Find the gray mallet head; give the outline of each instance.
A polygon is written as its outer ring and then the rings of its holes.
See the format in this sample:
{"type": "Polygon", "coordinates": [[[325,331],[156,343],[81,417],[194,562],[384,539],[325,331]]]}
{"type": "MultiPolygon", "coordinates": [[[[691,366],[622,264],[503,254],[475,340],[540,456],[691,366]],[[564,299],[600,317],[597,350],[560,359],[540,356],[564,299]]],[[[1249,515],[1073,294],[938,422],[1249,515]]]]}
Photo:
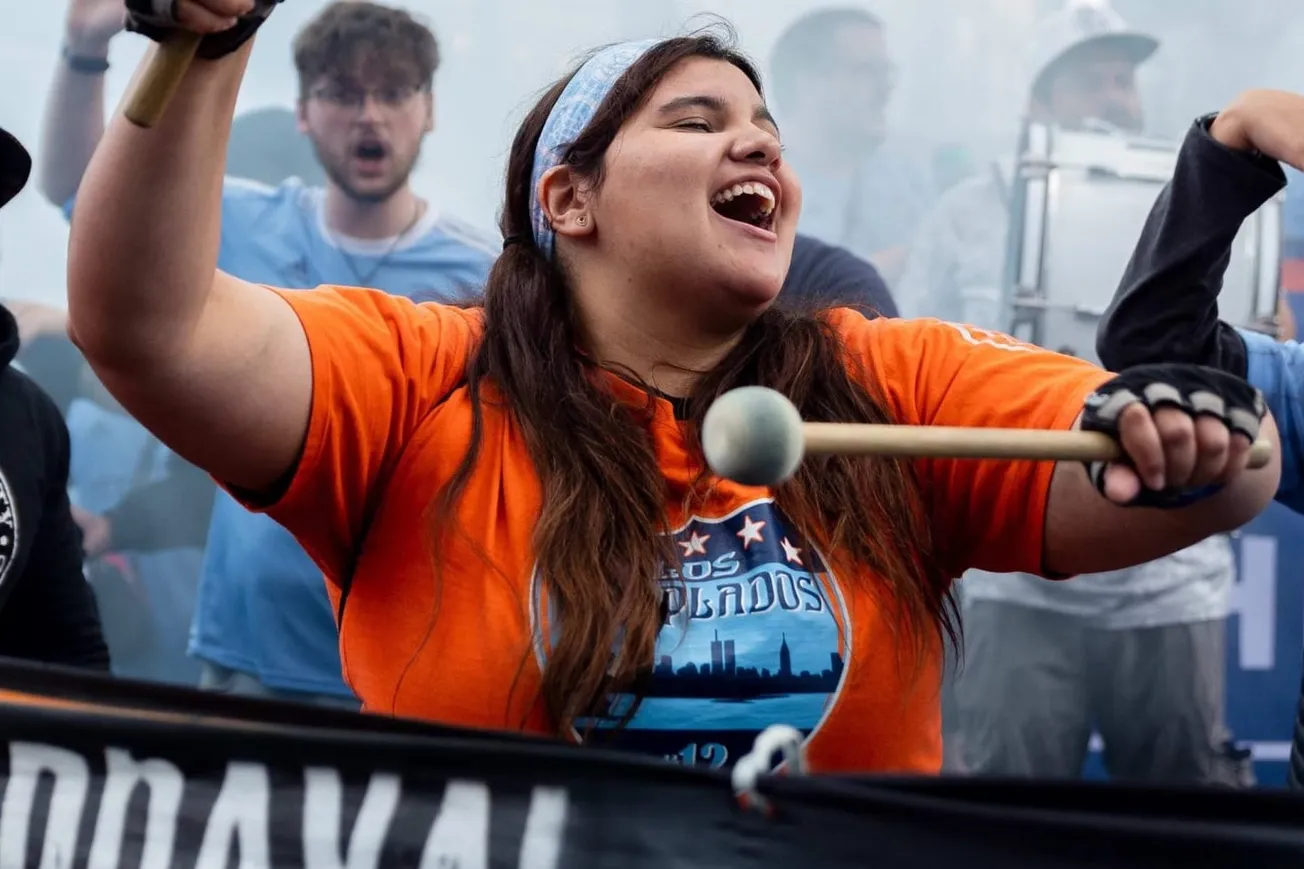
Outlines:
{"type": "Polygon", "coordinates": [[[750,386],[731,390],[714,402],[705,415],[701,435],[701,442],[708,465],[718,475],[745,485],[770,486],[783,482],[796,472],[804,454],[804,438],[800,413],[791,401],[776,391],[764,387],[750,386]]]}

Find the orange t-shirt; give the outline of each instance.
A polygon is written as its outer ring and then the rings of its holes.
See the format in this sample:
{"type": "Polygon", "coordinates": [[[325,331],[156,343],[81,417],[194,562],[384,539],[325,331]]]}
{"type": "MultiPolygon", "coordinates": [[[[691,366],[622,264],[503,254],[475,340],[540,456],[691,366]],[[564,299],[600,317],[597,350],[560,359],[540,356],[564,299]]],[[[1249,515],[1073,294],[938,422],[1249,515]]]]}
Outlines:
{"type": "MultiPolygon", "coordinates": [[[[481,457],[457,510],[469,542],[454,534],[443,552],[443,581],[435,581],[428,508],[463,458],[472,423],[463,370],[480,334],[480,313],[352,289],[284,293],[305,327],[313,365],[313,406],[303,454],[287,492],[266,511],[293,533],[322,569],[336,606],[342,581],[352,578],[340,633],[344,676],[369,711],[479,728],[550,732],[536,695],[547,643],[536,642],[544,596],[533,580],[531,541],[542,493],[521,433],[502,411],[485,403],[481,457]]],[[[667,584],[667,618],[648,695],[614,744],[689,764],[730,766],[769,724],[787,724],[809,734],[806,757],[815,770],[934,772],[940,767],[940,648],[920,671],[899,662],[891,631],[863,583],[848,583],[801,543],[767,490],[722,481],[694,516],[682,515],[680,506],[698,471],[669,402],[659,401],[650,431],[668,486],[667,511],[684,561],[675,567],[682,581],[667,584]]],[[[899,423],[1069,429],[1086,395],[1110,375],[1085,363],[979,330],[935,321],[868,320],[849,310],[834,314],[849,351],[865,358],[894,419],[899,423]]],[[[920,459],[918,466],[938,550],[953,577],[972,566],[994,571],[1041,572],[1045,511],[1053,463],[920,459]]]]}

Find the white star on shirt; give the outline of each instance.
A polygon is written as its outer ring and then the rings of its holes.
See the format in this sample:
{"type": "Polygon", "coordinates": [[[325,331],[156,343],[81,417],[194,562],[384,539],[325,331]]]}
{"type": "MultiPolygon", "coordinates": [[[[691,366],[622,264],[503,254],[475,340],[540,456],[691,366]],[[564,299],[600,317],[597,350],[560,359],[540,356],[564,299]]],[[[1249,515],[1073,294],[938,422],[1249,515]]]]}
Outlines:
{"type": "Polygon", "coordinates": [[[679,545],[684,548],[684,553],[686,557],[696,554],[706,555],[705,543],[710,539],[710,535],[701,535],[695,530],[688,541],[679,541],[679,545]]]}
{"type": "Polygon", "coordinates": [[[800,556],[801,550],[791,544],[786,537],[780,542],[788,561],[799,565],[803,564],[800,556]]]}
{"type": "Polygon", "coordinates": [[[744,517],[744,525],[741,531],[735,533],[742,539],[744,549],[748,549],[751,542],[763,543],[762,529],[768,524],[764,521],[756,522],[749,515],[744,517]]]}

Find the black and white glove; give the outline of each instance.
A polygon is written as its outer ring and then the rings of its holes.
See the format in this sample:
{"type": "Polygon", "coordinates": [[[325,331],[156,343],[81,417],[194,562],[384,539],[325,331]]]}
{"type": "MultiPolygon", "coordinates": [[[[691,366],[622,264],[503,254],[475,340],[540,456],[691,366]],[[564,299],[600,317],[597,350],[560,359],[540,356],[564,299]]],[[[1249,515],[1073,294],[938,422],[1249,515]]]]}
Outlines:
{"type": "MultiPolygon", "coordinates": [[[[1164,408],[1175,408],[1193,418],[1212,417],[1222,422],[1232,434],[1243,435],[1251,444],[1257,439],[1267,408],[1262,394],[1243,379],[1213,368],[1183,364],[1147,364],[1129,368],[1104,384],[1086,399],[1080,426],[1083,430],[1103,432],[1121,443],[1120,418],[1127,407],[1139,403],[1152,412],[1164,408]]],[[[1212,495],[1220,489],[1220,485],[1205,485],[1192,489],[1167,488],[1157,491],[1145,487],[1143,482],[1140,495],[1127,505],[1166,508],[1181,507],[1212,495]]],[[[1111,462],[1086,463],[1088,475],[1098,491],[1104,494],[1106,469],[1111,462]]],[[[1126,457],[1115,462],[1131,466],[1131,459],[1126,457]]]]}
{"type": "MultiPolygon", "coordinates": [[[[197,57],[210,60],[217,59],[232,53],[251,38],[281,0],[256,0],[254,11],[238,19],[236,26],[224,31],[205,35],[198,46],[197,57]]],[[[141,34],[157,42],[164,41],[181,28],[178,23],[176,13],[177,0],[126,0],[127,16],[127,30],[141,34]]]]}

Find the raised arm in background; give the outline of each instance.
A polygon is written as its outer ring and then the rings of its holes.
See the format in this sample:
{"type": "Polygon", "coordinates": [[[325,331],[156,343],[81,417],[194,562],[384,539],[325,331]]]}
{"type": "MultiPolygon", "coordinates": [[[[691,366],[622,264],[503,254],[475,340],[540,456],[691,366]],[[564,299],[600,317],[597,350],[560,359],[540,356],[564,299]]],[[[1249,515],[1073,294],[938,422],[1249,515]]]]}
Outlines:
{"type": "MultiPolygon", "coordinates": [[[[272,489],[293,467],[304,441],[310,406],[312,376],[307,341],[297,317],[278,293],[217,272],[224,159],[238,91],[252,45],[251,41],[218,60],[196,60],[159,125],[146,131],[117,115],[110,122],[81,183],[70,235],[68,276],[69,333],[103,383],[126,410],[181,455],[231,485],[256,492],[272,489]]],[[[202,33],[221,32],[254,7],[251,0],[179,0],[174,6],[181,26],[202,33]]]]}
{"type": "Polygon", "coordinates": [[[91,157],[105,131],[104,81],[111,41],[123,28],[125,13],[123,0],[70,0],[66,16],[63,42],[46,105],[40,156],[38,181],[41,192],[54,205],[64,207],[75,194],[91,157]]]}

